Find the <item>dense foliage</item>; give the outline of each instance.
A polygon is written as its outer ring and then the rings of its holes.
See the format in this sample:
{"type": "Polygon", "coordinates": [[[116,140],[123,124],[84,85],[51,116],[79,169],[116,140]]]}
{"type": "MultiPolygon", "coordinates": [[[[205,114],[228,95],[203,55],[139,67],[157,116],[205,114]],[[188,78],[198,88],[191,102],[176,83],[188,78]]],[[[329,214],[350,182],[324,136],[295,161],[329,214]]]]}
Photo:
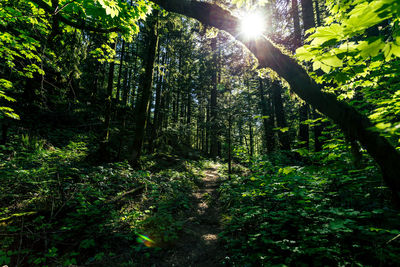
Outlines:
{"type": "MultiPolygon", "coordinates": [[[[199,209],[195,195],[201,194],[209,169],[220,169],[218,196],[203,194],[201,205],[212,205],[217,212],[219,239],[223,247],[216,258],[221,265],[234,266],[395,266],[400,262],[400,229],[395,186],[383,182],[386,174],[361,146],[354,129],[346,131],[295,95],[292,86],[270,69],[259,69],[253,55],[226,33],[184,16],[162,10],[162,0],[1,0],[0,8],[0,265],[19,266],[150,266],[162,263],[176,250],[195,225],[205,228],[204,222],[194,215],[199,209]]],[[[294,65],[301,61],[306,79],[314,81],[351,111],[366,115],[372,122],[373,134],[384,136],[395,152],[399,150],[400,120],[400,3],[396,0],[290,0],[199,1],[216,9],[217,5],[232,10],[226,14],[242,17],[255,9],[265,16],[264,33],[294,65]]],[[[182,1],[178,6],[183,6],[196,1],[182,1]]]]}
{"type": "Polygon", "coordinates": [[[19,138],[11,141],[12,151],[3,147],[1,173],[1,225],[2,236],[0,260],[1,264],[39,266],[68,266],[72,264],[98,264],[105,265],[112,264],[117,260],[126,266],[136,265],[149,260],[151,247],[135,241],[142,235],[150,236],[155,244],[159,247],[175,241],[185,219],[185,212],[192,208],[190,195],[201,175],[200,169],[204,163],[193,162],[168,158],[158,160],[157,165],[163,170],[155,169],[156,162],[149,157],[147,170],[134,171],[126,162],[95,166],[88,165],[85,161],[89,147],[85,136],[77,137],[62,148],[54,147],[45,141],[23,135],[19,138]]]}
{"type": "Polygon", "coordinates": [[[368,266],[391,266],[399,263],[399,240],[391,240],[399,234],[398,225],[399,216],[397,210],[393,209],[385,196],[388,192],[381,184],[376,168],[366,165],[360,169],[354,169],[344,160],[350,156],[345,152],[342,160],[330,160],[327,156],[317,155],[307,156],[307,163],[295,161],[284,154],[278,154],[254,160],[247,175],[235,175],[221,186],[221,199],[226,211],[223,219],[224,229],[221,235],[227,249],[226,263],[236,266],[267,266],[281,264],[288,266],[294,265],[307,266],[345,266],[349,265],[368,266]]]}

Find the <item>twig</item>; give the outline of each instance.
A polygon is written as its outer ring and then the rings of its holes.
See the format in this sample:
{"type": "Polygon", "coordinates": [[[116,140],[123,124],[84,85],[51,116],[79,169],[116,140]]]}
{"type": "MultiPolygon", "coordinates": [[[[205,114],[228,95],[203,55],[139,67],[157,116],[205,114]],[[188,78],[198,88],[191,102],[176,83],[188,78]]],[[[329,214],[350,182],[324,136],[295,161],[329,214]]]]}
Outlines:
{"type": "Polygon", "coordinates": [[[399,234],[387,242],[386,241],[386,245],[400,237],[400,234],[399,234]]]}
{"type": "Polygon", "coordinates": [[[132,190],[125,192],[120,195],[115,197],[112,199],[105,202],[105,203],[109,203],[111,204],[116,202],[130,194],[133,194],[142,189],[145,188],[145,185],[141,185],[143,186],[140,186],[132,190]]]}
{"type": "Polygon", "coordinates": [[[70,4],[75,2],[75,0],[73,0],[65,4],[60,8],[57,7],[54,13],[54,15],[56,15],[69,5],[70,5],[70,4]]]}

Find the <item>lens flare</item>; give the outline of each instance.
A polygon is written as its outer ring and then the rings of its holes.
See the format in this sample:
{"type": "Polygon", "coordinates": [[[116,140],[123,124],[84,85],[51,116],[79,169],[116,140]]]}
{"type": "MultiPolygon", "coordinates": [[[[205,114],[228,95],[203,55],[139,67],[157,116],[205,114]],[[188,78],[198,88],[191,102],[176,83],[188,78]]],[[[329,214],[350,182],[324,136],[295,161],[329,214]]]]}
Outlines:
{"type": "Polygon", "coordinates": [[[146,236],[141,234],[136,234],[138,235],[137,242],[142,243],[147,247],[155,247],[156,245],[156,244],[153,240],[146,236]]]}
{"type": "Polygon", "coordinates": [[[260,13],[249,13],[244,15],[241,19],[241,24],[240,26],[241,34],[243,34],[245,38],[249,39],[253,39],[258,37],[262,35],[265,30],[265,20],[262,14],[260,13]]]}

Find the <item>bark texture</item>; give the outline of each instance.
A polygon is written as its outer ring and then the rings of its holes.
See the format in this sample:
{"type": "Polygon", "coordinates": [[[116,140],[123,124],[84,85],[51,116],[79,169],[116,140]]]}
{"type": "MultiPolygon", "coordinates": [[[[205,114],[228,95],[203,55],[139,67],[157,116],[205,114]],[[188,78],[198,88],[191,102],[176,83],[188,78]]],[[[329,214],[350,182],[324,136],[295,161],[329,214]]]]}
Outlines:
{"type": "Polygon", "coordinates": [[[274,151],[275,147],[274,135],[273,131],[274,125],[274,115],[272,111],[271,102],[270,97],[266,98],[264,89],[264,85],[262,80],[260,77],[259,82],[259,90],[260,104],[261,112],[263,117],[264,136],[264,140],[266,147],[267,152],[269,153],[274,151]]]}
{"type": "Polygon", "coordinates": [[[156,27],[157,27],[156,22],[157,13],[156,13],[150,26],[149,39],[145,69],[145,72],[142,78],[142,94],[135,111],[136,113],[136,127],[135,136],[133,141],[132,152],[131,164],[137,165],[138,161],[140,157],[143,145],[144,136],[147,123],[148,115],[149,108],[152,90],[155,57],[156,55],[158,43],[158,37],[156,27]]]}

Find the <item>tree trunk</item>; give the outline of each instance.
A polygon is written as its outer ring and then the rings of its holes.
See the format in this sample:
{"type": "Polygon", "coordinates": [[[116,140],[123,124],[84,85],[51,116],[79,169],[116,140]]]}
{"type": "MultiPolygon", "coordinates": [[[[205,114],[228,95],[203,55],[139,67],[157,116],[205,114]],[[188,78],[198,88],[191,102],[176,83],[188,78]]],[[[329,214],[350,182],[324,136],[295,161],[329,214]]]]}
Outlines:
{"type": "Polygon", "coordinates": [[[316,18],[316,22],[318,27],[321,26],[321,17],[319,5],[319,1],[318,3],[319,0],[315,0],[314,3],[315,1],[315,8],[316,18]]]}
{"type": "Polygon", "coordinates": [[[124,83],[122,97],[122,104],[125,108],[127,106],[128,100],[128,96],[131,90],[130,84],[132,84],[131,78],[133,73],[133,72],[132,68],[130,68],[126,70],[124,83]]]}
{"type": "MultiPolygon", "coordinates": [[[[136,47],[132,52],[136,53],[135,54],[135,57],[133,62],[132,73],[131,77],[130,78],[130,83],[132,84],[136,84],[136,75],[138,71],[138,55],[137,57],[138,51],[138,47],[139,45],[137,40],[136,43],[136,47]]],[[[124,104],[128,106],[130,102],[130,107],[134,107],[135,100],[136,94],[136,85],[132,87],[132,90],[130,90],[130,96],[127,97],[126,104],[124,104]]]]}
{"type": "Polygon", "coordinates": [[[315,27],[315,23],[313,5],[312,0],[301,0],[302,14],[303,25],[304,27],[304,31],[306,31],[311,28],[315,27]]]}
{"type": "Polygon", "coordinates": [[[205,24],[211,26],[227,31],[245,45],[255,56],[259,62],[259,67],[263,68],[267,67],[272,69],[276,72],[289,83],[292,89],[297,95],[334,121],[345,131],[361,143],[380,166],[382,170],[384,179],[388,185],[393,190],[396,199],[400,199],[400,159],[400,155],[388,140],[375,131],[372,123],[368,118],[346,103],[337,99],[334,95],[321,91],[320,86],[310,77],[305,69],[292,58],[288,55],[284,54],[269,40],[264,37],[260,37],[256,40],[252,41],[248,41],[240,34],[239,19],[235,17],[228,11],[214,4],[210,4],[205,2],[173,0],[154,0],[152,1],[159,4],[168,11],[177,12],[196,19],[205,24]]]}
{"type": "MultiPolygon", "coordinates": [[[[111,112],[112,106],[112,94],[114,78],[115,62],[115,57],[114,59],[110,64],[108,76],[108,81],[106,94],[106,98],[105,100],[106,104],[105,117],[105,121],[104,126],[105,132],[103,140],[108,142],[109,136],[109,132],[112,110],[111,112]]],[[[114,49],[116,49],[117,45],[116,41],[114,49]]]]}
{"type": "MultiPolygon", "coordinates": [[[[323,143],[321,139],[324,126],[327,124],[320,121],[319,120],[318,124],[313,127],[314,139],[314,151],[317,152],[321,151],[323,146],[323,143]]],[[[319,5],[319,0],[314,0],[315,4],[316,22],[316,26],[321,26],[321,19],[319,5]]],[[[322,118],[320,114],[318,114],[314,109],[313,111],[313,119],[315,120],[319,118],[322,118]]]]}
{"type": "MultiPolygon", "coordinates": [[[[188,87],[187,100],[187,107],[186,118],[187,130],[188,128],[187,143],[190,148],[192,146],[191,141],[191,129],[192,111],[192,88],[190,83],[189,81],[188,87]]],[[[189,80],[190,82],[191,81],[191,77],[189,75],[189,80]]]]}
{"type": "MultiPolygon", "coordinates": [[[[109,158],[110,156],[108,152],[109,139],[112,110],[112,95],[114,79],[115,61],[115,57],[112,62],[110,64],[108,75],[108,80],[106,94],[105,104],[104,119],[105,117],[104,123],[103,134],[98,151],[97,156],[98,154],[98,160],[102,162],[111,160],[109,158]]],[[[117,46],[117,42],[116,40],[114,47],[115,50],[117,46]]]]}
{"type": "MultiPolygon", "coordinates": [[[[162,69],[159,73],[158,79],[156,87],[156,96],[155,103],[154,118],[153,122],[154,126],[153,139],[157,138],[160,126],[160,118],[161,110],[162,86],[164,78],[163,77],[163,71],[162,69]]],[[[166,55],[164,52],[163,54],[160,62],[160,57],[158,57],[159,63],[164,66],[165,62],[166,55]]]]}
{"type": "Polygon", "coordinates": [[[290,140],[287,129],[285,129],[287,126],[283,104],[281,93],[282,89],[278,82],[277,81],[273,81],[271,87],[273,99],[275,114],[278,129],[279,127],[278,134],[279,139],[280,149],[285,150],[290,150],[290,140]]]}
{"type": "Polygon", "coordinates": [[[263,83],[262,78],[259,78],[259,94],[260,100],[261,114],[263,117],[264,139],[266,150],[269,153],[275,150],[275,145],[274,147],[275,142],[274,141],[273,124],[269,123],[271,122],[271,118],[272,116],[272,121],[273,123],[273,118],[274,116],[271,111],[271,103],[269,97],[267,101],[265,94],[264,87],[263,83]]]}
{"type": "Polygon", "coordinates": [[[148,46],[145,64],[145,72],[142,78],[142,93],[141,98],[135,110],[136,116],[136,125],[135,136],[133,141],[132,152],[132,156],[130,161],[132,165],[137,165],[141,155],[142,150],[145,131],[147,122],[147,118],[152,90],[155,57],[158,43],[157,24],[157,16],[159,12],[155,11],[150,23],[150,31],[148,34],[148,46]]]}
{"type": "Polygon", "coordinates": [[[294,38],[293,47],[294,47],[293,51],[294,51],[299,47],[301,46],[301,33],[299,15],[298,5],[297,1],[299,0],[292,0],[292,6],[291,11],[293,20],[294,38]]]}
{"type": "Polygon", "coordinates": [[[231,149],[232,143],[231,138],[232,120],[232,111],[230,106],[231,100],[231,93],[230,93],[228,105],[229,105],[228,124],[228,145],[228,178],[231,179],[232,169],[232,148],[231,149]]]}
{"type": "Polygon", "coordinates": [[[308,119],[309,109],[309,105],[304,103],[303,103],[300,108],[299,111],[299,121],[300,123],[299,128],[299,132],[298,137],[300,144],[299,142],[299,147],[303,147],[304,148],[309,149],[309,125],[305,123],[308,119]]]}
{"type": "MultiPolygon", "coordinates": [[[[325,123],[320,120],[318,121],[317,121],[313,128],[314,136],[314,151],[317,152],[321,151],[324,143],[321,139],[322,135],[323,126],[325,123]]],[[[317,113],[318,112],[314,110],[313,113],[313,119],[315,120],[321,118],[321,115],[317,113]]]]}
{"type": "Polygon", "coordinates": [[[210,153],[210,133],[211,129],[210,116],[210,102],[208,99],[206,106],[206,126],[205,143],[205,153],[208,154],[210,153]]]}
{"type": "Polygon", "coordinates": [[[249,124],[249,136],[250,142],[249,140],[250,150],[250,157],[252,158],[254,155],[254,138],[253,131],[252,122],[250,119],[249,124]]]}
{"type": "Polygon", "coordinates": [[[3,118],[3,121],[1,125],[2,127],[2,131],[1,129],[2,135],[1,133],[2,139],[0,141],[0,145],[6,145],[7,141],[9,125],[9,123],[8,123],[6,118],[3,118]]]}
{"type": "Polygon", "coordinates": [[[217,124],[217,119],[216,121],[217,113],[217,71],[218,73],[217,66],[217,39],[216,37],[211,40],[211,48],[213,55],[213,62],[211,80],[212,78],[212,83],[210,99],[210,142],[210,156],[214,158],[218,155],[217,124]]]}
{"type": "Polygon", "coordinates": [[[125,46],[125,40],[122,40],[122,44],[120,56],[120,63],[118,72],[117,87],[116,97],[115,98],[117,103],[119,102],[120,98],[121,81],[122,73],[122,69],[124,60],[125,46]]]}
{"type": "MultiPolygon", "coordinates": [[[[298,138],[300,143],[299,146],[305,148],[309,149],[309,125],[305,123],[309,118],[309,109],[310,109],[308,104],[302,104],[299,109],[299,131],[298,138]]],[[[313,9],[312,0],[301,0],[302,14],[303,26],[305,31],[315,26],[313,9]]],[[[299,37],[298,41],[299,47],[303,43],[299,37]]],[[[300,29],[298,29],[299,33],[294,35],[300,35],[300,29]]],[[[298,13],[297,18],[298,20],[298,13]]]]}

